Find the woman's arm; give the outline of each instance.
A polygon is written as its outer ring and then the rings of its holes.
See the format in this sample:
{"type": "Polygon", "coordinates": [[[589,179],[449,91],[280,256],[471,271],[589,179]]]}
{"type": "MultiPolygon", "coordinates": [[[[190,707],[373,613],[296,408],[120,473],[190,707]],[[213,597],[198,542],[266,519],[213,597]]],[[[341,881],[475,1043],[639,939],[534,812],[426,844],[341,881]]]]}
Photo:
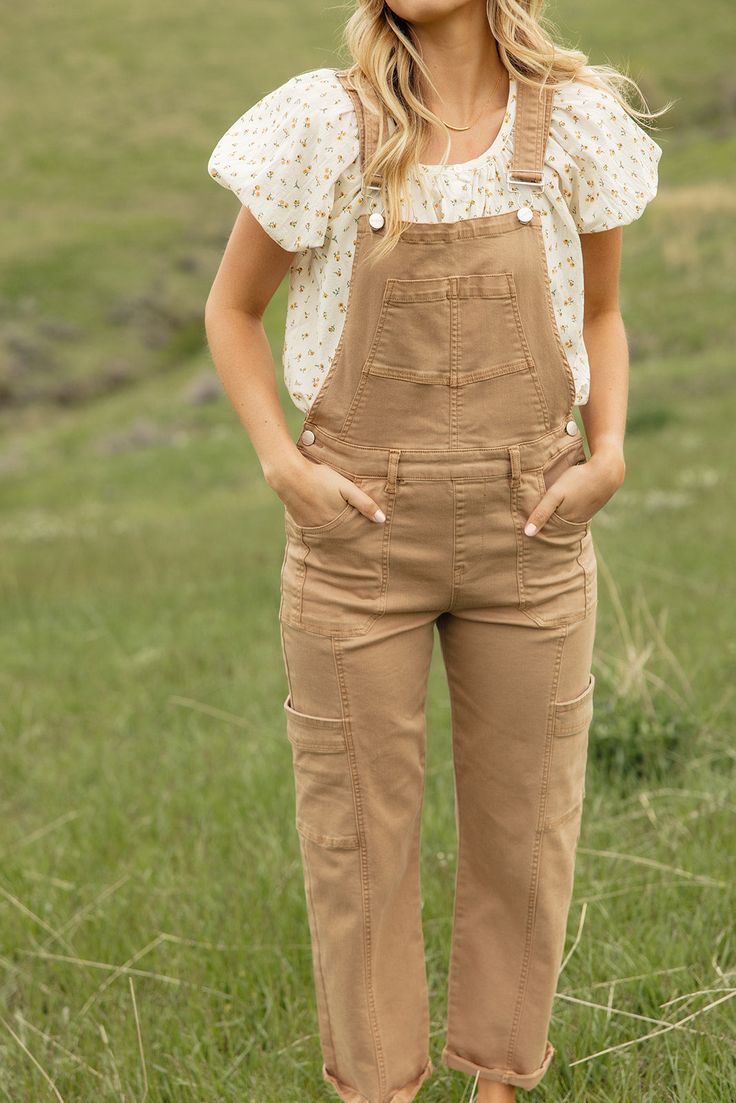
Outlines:
{"type": "Polygon", "coordinates": [[[628,345],[619,302],[619,282],[623,229],[621,225],[611,230],[580,235],[584,268],[584,306],[583,335],[589,359],[591,373],[589,401],[580,408],[590,451],[590,461],[608,471],[616,489],[624,479],[624,439],[627,409],[629,378],[628,345]]]}
{"type": "Polygon", "coordinates": [[[623,225],[610,230],[580,235],[584,269],[584,309],[583,334],[590,365],[590,391],[587,404],[580,406],[590,452],[587,464],[571,467],[557,478],[529,515],[527,525],[538,531],[554,510],[561,506],[560,513],[569,520],[585,521],[604,505],[622,483],[625,475],[624,440],[628,394],[628,347],[619,301],[619,280],[622,245],[623,225]]]}
{"type": "Polygon", "coordinates": [[[256,451],[266,481],[282,500],[298,525],[317,525],[328,522],[348,501],[368,517],[381,522],[384,518],[376,503],[360,487],[330,467],[304,457],[292,439],[278,395],[274,363],[261,318],[295,256],[277,244],[245,206],[239,211],[205,306],[205,327],[210,350],[221,382],[256,451]]]}

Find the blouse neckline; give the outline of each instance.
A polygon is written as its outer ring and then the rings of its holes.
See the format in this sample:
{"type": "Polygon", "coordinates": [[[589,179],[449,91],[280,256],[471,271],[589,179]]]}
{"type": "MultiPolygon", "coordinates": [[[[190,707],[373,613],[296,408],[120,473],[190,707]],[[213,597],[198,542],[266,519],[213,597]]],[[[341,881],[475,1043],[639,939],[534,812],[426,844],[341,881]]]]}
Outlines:
{"type": "Polygon", "coordinates": [[[432,175],[459,172],[472,169],[488,161],[505,146],[508,137],[513,125],[511,106],[515,98],[516,88],[516,79],[510,75],[507,100],[503,118],[500,128],[491,144],[477,156],[469,160],[445,164],[441,163],[426,164],[421,162],[417,162],[417,167],[423,174],[432,175]]]}

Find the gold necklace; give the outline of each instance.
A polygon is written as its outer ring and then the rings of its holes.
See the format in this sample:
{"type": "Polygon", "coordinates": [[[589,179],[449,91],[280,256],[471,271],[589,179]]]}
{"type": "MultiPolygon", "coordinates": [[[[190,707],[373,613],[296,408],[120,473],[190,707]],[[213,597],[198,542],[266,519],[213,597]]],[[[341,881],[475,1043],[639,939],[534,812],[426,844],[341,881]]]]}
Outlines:
{"type": "Polygon", "coordinates": [[[465,126],[456,126],[447,122],[443,118],[442,121],[449,129],[457,131],[465,131],[470,129],[477,121],[488,101],[492,99],[497,89],[503,74],[503,69],[502,69],[489,95],[488,100],[483,103],[478,113],[471,123],[465,126]]]}

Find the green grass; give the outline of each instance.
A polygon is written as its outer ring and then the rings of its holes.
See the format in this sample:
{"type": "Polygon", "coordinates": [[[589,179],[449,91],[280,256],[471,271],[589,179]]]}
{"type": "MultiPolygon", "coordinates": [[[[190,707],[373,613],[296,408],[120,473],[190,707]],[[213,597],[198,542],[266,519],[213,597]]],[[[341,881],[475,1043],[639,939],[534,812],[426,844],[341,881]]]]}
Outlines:
{"type": "MultiPolygon", "coordinates": [[[[2,413],[0,547],[0,1100],[9,1102],[296,1103],[337,1098],[322,1082],[288,743],[281,708],[285,691],[276,615],[283,534],[280,508],[226,399],[193,401],[190,387],[212,370],[203,343],[201,308],[237,204],[205,175],[214,140],[256,96],[300,69],[334,62],[338,10],[303,0],[297,5],[95,6],[7,13],[17,46],[2,70],[19,106],[6,122],[8,220],[2,290],[3,375],[21,405],[2,413]]],[[[550,1032],[558,1057],[532,1098],[557,1103],[720,1103],[734,1097],[734,938],[734,483],[730,474],[736,402],[733,372],[733,212],[725,5],[711,0],[695,22],[686,6],[585,5],[569,0],[556,9],[568,36],[646,76],[654,103],[680,96],[665,136],[660,195],[641,221],[626,231],[622,298],[633,359],[626,483],[595,520],[601,598],[595,664],[598,681],[585,808],[567,950],[550,1032]]],[[[432,669],[422,872],[435,1073],[418,1097],[430,1103],[469,1100],[469,1079],[441,1066],[455,846],[447,692],[437,648],[432,669]]],[[[285,302],[283,285],[266,315],[277,350],[285,302]]],[[[280,390],[295,433],[301,420],[280,390]]]]}

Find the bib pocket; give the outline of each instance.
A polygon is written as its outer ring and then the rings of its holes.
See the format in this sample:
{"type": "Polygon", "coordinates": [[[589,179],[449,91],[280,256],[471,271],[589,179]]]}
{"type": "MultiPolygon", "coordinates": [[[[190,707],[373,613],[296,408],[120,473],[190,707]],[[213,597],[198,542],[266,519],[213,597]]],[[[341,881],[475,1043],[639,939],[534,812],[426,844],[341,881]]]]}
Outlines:
{"type": "Polygon", "coordinates": [[[389,545],[395,497],[385,491],[386,477],[360,476],[352,480],[374,499],[387,516],[383,523],[374,522],[349,503],[335,518],[320,526],[297,526],[289,514],[285,514],[286,546],[282,565],[280,619],[296,627],[319,634],[343,637],[363,634],[384,611],[389,565],[389,545]]]}
{"type": "Polygon", "coordinates": [[[544,432],[550,428],[549,410],[523,327],[512,271],[411,279],[387,278],[369,350],[339,434],[376,444],[402,446],[430,435],[438,448],[484,446],[490,438],[499,443],[544,432]]]}
{"type": "Polygon", "coordinates": [[[424,383],[463,384],[526,369],[529,355],[518,307],[513,273],[500,272],[428,278],[415,280],[387,278],[376,334],[363,370],[372,374],[424,383]],[[454,339],[460,341],[463,331],[472,341],[476,355],[466,351],[461,364],[452,368],[451,355],[454,339]]]}

